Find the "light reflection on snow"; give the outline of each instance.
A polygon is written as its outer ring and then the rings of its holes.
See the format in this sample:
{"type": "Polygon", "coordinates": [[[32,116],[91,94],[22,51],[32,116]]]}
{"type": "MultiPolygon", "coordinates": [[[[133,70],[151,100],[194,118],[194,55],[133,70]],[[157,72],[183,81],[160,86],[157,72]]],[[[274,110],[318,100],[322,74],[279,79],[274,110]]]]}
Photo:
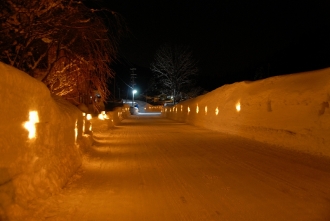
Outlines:
{"type": "Polygon", "coordinates": [[[22,125],[26,128],[24,129],[27,129],[29,133],[28,138],[31,139],[36,137],[36,129],[35,124],[40,122],[39,121],[38,112],[36,111],[30,111],[29,114],[29,121],[26,122],[22,125]]]}

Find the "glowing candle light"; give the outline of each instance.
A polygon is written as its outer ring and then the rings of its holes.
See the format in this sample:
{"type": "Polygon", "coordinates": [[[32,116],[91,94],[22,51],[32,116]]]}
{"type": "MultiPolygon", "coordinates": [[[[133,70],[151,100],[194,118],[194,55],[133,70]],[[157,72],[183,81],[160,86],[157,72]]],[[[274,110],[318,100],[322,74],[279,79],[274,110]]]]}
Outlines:
{"type": "Polygon", "coordinates": [[[87,114],[86,118],[87,120],[91,120],[92,118],[91,114],[87,114]]]}
{"type": "Polygon", "coordinates": [[[188,114],[190,111],[190,107],[188,107],[188,114]]]}
{"type": "Polygon", "coordinates": [[[75,125],[75,130],[74,128],[75,134],[75,141],[77,141],[78,131],[78,126],[77,121],[79,120],[76,120],[75,125]]]}
{"type": "Polygon", "coordinates": [[[207,115],[207,106],[205,106],[205,115],[207,115]]]}
{"type": "Polygon", "coordinates": [[[236,104],[236,109],[238,113],[241,109],[240,102],[239,100],[236,104]]]}
{"type": "Polygon", "coordinates": [[[218,115],[219,113],[219,111],[218,106],[215,110],[215,114],[218,115]]]}
{"type": "Polygon", "coordinates": [[[197,115],[199,112],[199,106],[197,104],[196,111],[197,115]]]}
{"type": "Polygon", "coordinates": [[[99,114],[98,117],[98,119],[103,120],[104,120],[104,115],[103,114],[99,114]]]}
{"type": "Polygon", "coordinates": [[[31,139],[36,137],[36,129],[35,124],[39,122],[38,112],[36,111],[30,111],[29,114],[29,121],[26,122],[22,125],[26,128],[24,129],[27,129],[29,133],[28,138],[31,139]]]}

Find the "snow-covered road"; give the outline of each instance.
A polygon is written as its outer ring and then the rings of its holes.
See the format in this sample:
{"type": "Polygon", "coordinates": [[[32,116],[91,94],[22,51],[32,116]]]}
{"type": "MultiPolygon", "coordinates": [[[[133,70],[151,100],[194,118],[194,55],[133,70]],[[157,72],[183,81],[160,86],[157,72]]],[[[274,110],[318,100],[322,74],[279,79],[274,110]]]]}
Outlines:
{"type": "Polygon", "coordinates": [[[60,194],[50,198],[38,216],[47,220],[97,221],[146,220],[254,220],[330,220],[330,164],[328,160],[288,151],[278,150],[271,146],[240,138],[227,135],[153,116],[142,115],[129,118],[113,129],[94,133],[97,141],[84,160],[82,167],[60,194]]]}

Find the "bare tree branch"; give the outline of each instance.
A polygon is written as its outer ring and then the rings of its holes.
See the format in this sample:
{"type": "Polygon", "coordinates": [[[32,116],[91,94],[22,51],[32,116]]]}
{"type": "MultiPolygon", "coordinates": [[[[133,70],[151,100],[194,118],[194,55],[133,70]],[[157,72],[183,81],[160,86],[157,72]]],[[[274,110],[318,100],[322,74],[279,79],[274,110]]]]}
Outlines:
{"type": "Polygon", "coordinates": [[[151,70],[155,73],[156,79],[162,86],[162,92],[169,94],[174,97],[173,101],[175,101],[184,90],[188,88],[193,86],[193,82],[194,78],[197,74],[198,70],[197,66],[197,62],[193,59],[192,52],[189,47],[173,45],[173,46],[168,45],[164,45],[157,51],[155,57],[154,61],[151,65],[151,70]]]}
{"type": "Polygon", "coordinates": [[[106,10],[99,9],[97,10],[89,8],[79,1],[69,0],[41,0],[37,1],[33,0],[2,0],[0,4],[0,60],[24,71],[34,77],[43,81],[54,94],[60,95],[74,103],[79,103],[82,99],[86,103],[90,101],[89,97],[96,91],[101,95],[100,101],[104,101],[109,94],[106,83],[108,78],[114,75],[113,71],[109,67],[111,63],[116,57],[117,47],[121,34],[126,31],[123,21],[119,14],[106,10]],[[99,16],[102,11],[102,17],[99,16]],[[81,99],[82,96],[87,98],[81,99]]]}

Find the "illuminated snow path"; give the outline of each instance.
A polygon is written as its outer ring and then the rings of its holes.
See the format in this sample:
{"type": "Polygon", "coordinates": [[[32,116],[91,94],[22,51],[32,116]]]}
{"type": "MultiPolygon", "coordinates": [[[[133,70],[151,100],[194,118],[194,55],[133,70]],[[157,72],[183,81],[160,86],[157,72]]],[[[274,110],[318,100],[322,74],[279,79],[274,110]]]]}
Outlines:
{"type": "Polygon", "coordinates": [[[275,220],[330,220],[330,166],[329,161],[311,157],[301,154],[284,151],[276,151],[270,146],[218,133],[160,118],[156,116],[139,116],[125,120],[114,129],[94,134],[98,141],[85,159],[82,167],[60,194],[50,198],[40,216],[48,220],[98,221],[145,220],[275,220]]]}

